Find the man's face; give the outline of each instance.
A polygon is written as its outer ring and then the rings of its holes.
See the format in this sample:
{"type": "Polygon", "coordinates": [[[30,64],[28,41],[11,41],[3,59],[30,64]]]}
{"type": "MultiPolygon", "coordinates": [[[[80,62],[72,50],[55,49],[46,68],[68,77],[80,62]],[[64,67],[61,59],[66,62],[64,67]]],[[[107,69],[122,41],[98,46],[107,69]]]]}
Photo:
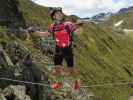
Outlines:
{"type": "Polygon", "coordinates": [[[59,21],[63,20],[64,16],[62,12],[58,11],[54,14],[53,18],[56,20],[60,20],[59,21]]]}

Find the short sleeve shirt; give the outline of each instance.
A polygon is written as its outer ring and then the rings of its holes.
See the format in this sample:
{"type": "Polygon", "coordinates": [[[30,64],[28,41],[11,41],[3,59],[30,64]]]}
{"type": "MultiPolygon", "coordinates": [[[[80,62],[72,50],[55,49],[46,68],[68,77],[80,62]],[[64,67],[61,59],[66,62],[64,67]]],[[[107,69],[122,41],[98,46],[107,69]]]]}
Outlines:
{"type": "Polygon", "coordinates": [[[63,22],[65,23],[56,24],[52,24],[48,26],[48,32],[53,33],[56,31],[58,31],[62,29],[64,27],[70,32],[74,32],[76,29],[76,25],[74,23],[70,22],[63,22]]]}

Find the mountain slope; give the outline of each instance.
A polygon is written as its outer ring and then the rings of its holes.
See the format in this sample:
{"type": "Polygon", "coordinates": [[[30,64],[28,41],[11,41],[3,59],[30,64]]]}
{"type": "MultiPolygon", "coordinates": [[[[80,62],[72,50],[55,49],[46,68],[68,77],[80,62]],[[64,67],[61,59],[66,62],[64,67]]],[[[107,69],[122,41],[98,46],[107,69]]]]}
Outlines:
{"type": "Polygon", "coordinates": [[[130,7],[126,8],[124,8],[120,9],[118,13],[126,13],[130,11],[131,10],[133,10],[133,6],[130,7]]]}
{"type": "MultiPolygon", "coordinates": [[[[74,49],[76,65],[76,68],[80,70],[79,77],[77,78],[81,78],[81,82],[83,86],[84,89],[87,90],[86,95],[92,92],[94,93],[94,97],[91,99],[96,100],[128,100],[128,99],[132,94],[133,93],[132,84],[121,85],[105,85],[103,84],[109,83],[114,84],[122,82],[131,82],[133,81],[132,77],[133,73],[133,53],[132,55],[133,50],[132,39],[129,38],[122,34],[119,34],[110,30],[102,28],[93,23],[88,23],[90,24],[84,24],[84,30],[83,34],[79,37],[77,43],[77,47],[75,48],[74,49]],[[97,84],[101,84],[103,86],[97,86],[97,84]],[[91,86],[85,88],[84,86],[91,86]]],[[[25,20],[26,25],[36,25],[42,28],[42,29],[46,29],[48,24],[51,22],[50,18],[48,15],[48,8],[43,7],[39,6],[28,0],[19,0],[19,9],[22,13],[23,17],[25,20]]],[[[44,62],[49,62],[49,58],[45,55],[43,55],[40,48],[36,48],[36,46],[32,41],[32,39],[28,40],[19,40],[16,38],[13,40],[12,38],[7,40],[1,36],[0,38],[1,42],[1,44],[6,44],[2,42],[5,41],[9,44],[12,41],[16,43],[16,42],[22,44],[26,48],[30,48],[26,52],[26,53],[30,52],[30,56],[31,55],[34,62],[38,65],[37,68],[45,73],[48,66],[44,62]]],[[[41,95],[45,95],[46,91],[38,91],[40,90],[36,91],[41,95]]],[[[6,52],[10,54],[8,48],[8,44],[5,49],[6,52]]],[[[42,81],[47,83],[47,76],[46,79],[42,81]]],[[[126,15],[122,15],[122,18],[125,18],[126,15]]],[[[13,59],[12,56],[8,56],[12,59],[13,59]]],[[[61,99],[53,99],[56,100],[63,100],[61,99]]],[[[20,58],[20,62],[24,60],[23,59],[21,60],[20,58]]],[[[39,74],[42,72],[36,72],[39,74]]],[[[39,82],[41,81],[43,80],[39,80],[39,82]]],[[[132,17],[129,18],[132,19],[132,17]]],[[[2,32],[5,33],[7,32],[2,32]]]]}
{"type": "MultiPolygon", "coordinates": [[[[81,45],[80,43],[81,49],[76,49],[77,54],[76,55],[77,61],[77,65],[81,71],[81,73],[83,81],[84,82],[89,86],[96,84],[117,83],[121,82],[132,81],[133,68],[132,67],[132,61],[133,57],[131,56],[132,54],[132,40],[130,40],[126,37],[117,33],[111,32],[104,30],[101,29],[97,26],[92,24],[86,26],[83,36],[81,38],[81,45]]],[[[112,99],[121,100],[128,100],[128,96],[131,95],[132,88],[131,87],[127,85],[123,86],[118,86],[112,85],[114,86],[107,85],[99,87],[96,86],[88,88],[91,89],[94,91],[95,91],[97,99],[100,100],[114,100],[112,99]]]]}
{"type": "Polygon", "coordinates": [[[40,6],[36,4],[29,0],[18,0],[19,2],[19,8],[20,10],[23,14],[23,16],[27,25],[36,25],[42,28],[42,29],[46,29],[48,24],[52,21],[50,20],[49,15],[48,8],[40,6]]]}
{"type": "MultiPolygon", "coordinates": [[[[111,27],[110,26],[113,26],[115,23],[117,23],[118,21],[120,21],[120,20],[124,20],[124,23],[123,26],[124,28],[126,28],[126,29],[132,29],[132,26],[133,26],[133,17],[132,17],[133,16],[133,9],[131,9],[129,8],[129,10],[126,10],[125,12],[122,13],[122,12],[121,13],[119,12],[111,16],[111,18],[104,23],[105,24],[105,26],[111,27]]],[[[122,11],[120,10],[120,11],[122,11]]]]}

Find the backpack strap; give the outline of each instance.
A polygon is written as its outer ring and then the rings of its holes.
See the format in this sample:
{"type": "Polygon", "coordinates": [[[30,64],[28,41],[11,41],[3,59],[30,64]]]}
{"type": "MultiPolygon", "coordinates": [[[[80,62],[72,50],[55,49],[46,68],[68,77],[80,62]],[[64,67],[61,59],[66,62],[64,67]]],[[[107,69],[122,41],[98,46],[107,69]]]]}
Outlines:
{"type": "Polygon", "coordinates": [[[68,33],[70,38],[70,42],[74,41],[73,40],[72,36],[73,38],[72,33],[68,25],[66,25],[65,28],[67,32],[68,33]]]}

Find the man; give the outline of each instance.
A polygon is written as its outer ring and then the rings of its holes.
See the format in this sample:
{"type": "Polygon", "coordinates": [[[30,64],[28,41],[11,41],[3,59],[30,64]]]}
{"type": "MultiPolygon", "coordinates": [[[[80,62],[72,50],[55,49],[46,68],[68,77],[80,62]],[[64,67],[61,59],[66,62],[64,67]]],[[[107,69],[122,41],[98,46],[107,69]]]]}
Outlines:
{"type": "Polygon", "coordinates": [[[73,23],[69,21],[65,22],[64,17],[64,15],[61,8],[52,8],[50,11],[50,15],[53,21],[53,25],[52,23],[48,28],[48,31],[44,32],[40,32],[40,31],[35,32],[35,34],[42,37],[46,37],[51,34],[52,34],[54,39],[56,43],[55,53],[54,58],[54,65],[55,65],[53,73],[60,74],[62,67],[62,63],[65,58],[66,64],[67,62],[68,71],[68,75],[72,75],[74,72],[75,74],[74,59],[72,44],[72,39],[71,34],[72,32],[76,34],[76,35],[80,35],[82,31],[81,25],[82,27],[82,22],[80,21],[76,22],[78,23],[73,23]]]}

